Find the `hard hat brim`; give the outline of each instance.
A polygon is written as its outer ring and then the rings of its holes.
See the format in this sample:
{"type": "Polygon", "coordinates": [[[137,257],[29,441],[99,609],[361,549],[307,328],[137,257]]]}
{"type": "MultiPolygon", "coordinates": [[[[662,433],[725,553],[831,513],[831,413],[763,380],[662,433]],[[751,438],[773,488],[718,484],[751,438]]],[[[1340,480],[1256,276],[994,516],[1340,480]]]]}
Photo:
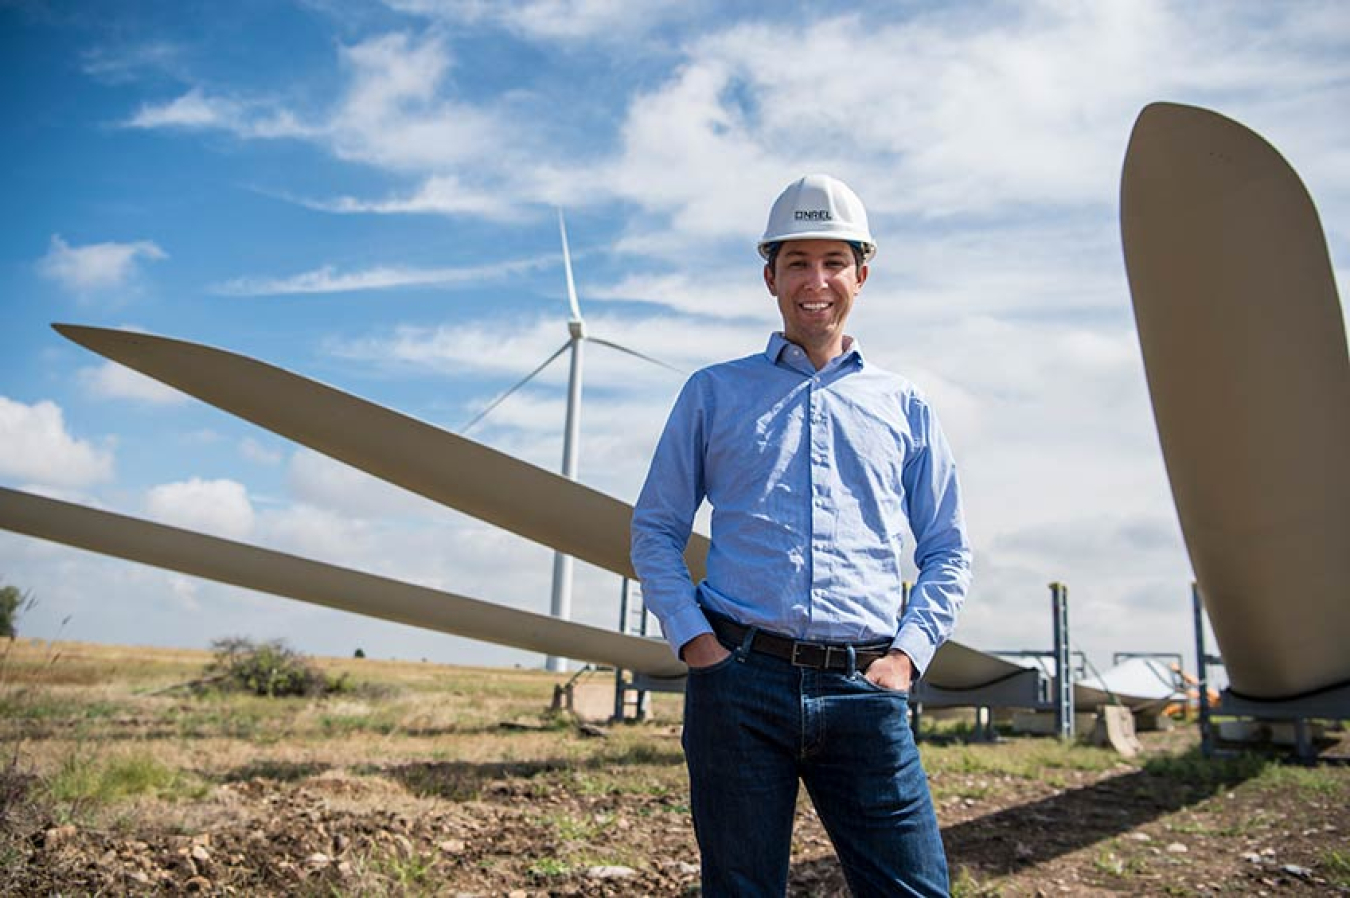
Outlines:
{"type": "Polygon", "coordinates": [[[838,241],[856,245],[861,248],[864,262],[868,262],[875,256],[877,248],[874,243],[850,239],[841,235],[836,231],[818,231],[810,232],[794,233],[790,236],[779,239],[761,241],[758,245],[758,251],[762,258],[767,262],[771,247],[775,245],[795,241],[817,239],[838,241]]]}

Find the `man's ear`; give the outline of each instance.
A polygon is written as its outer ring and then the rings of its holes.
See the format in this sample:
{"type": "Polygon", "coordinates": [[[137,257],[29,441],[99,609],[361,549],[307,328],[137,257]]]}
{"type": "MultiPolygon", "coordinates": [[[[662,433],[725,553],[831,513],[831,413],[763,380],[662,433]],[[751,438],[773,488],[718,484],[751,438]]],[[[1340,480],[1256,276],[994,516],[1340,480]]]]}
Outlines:
{"type": "Polygon", "coordinates": [[[869,274],[869,268],[867,264],[863,264],[858,270],[857,285],[860,291],[867,279],[869,274]]]}
{"type": "Polygon", "coordinates": [[[763,272],[764,280],[769,293],[776,297],[776,283],[774,273],[772,267],[766,263],[763,272]]]}

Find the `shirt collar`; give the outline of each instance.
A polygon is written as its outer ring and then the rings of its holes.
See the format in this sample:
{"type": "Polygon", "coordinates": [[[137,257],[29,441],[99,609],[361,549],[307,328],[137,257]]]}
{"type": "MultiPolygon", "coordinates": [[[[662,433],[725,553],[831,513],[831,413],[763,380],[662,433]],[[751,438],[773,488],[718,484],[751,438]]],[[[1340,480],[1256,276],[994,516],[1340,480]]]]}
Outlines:
{"type": "MultiPolygon", "coordinates": [[[[786,349],[796,348],[796,344],[787,340],[782,331],[776,331],[771,334],[765,352],[766,358],[772,363],[778,363],[786,349]]],[[[865,362],[859,341],[851,336],[844,336],[844,352],[829,364],[838,365],[846,361],[855,360],[858,367],[863,367],[865,362]]]]}

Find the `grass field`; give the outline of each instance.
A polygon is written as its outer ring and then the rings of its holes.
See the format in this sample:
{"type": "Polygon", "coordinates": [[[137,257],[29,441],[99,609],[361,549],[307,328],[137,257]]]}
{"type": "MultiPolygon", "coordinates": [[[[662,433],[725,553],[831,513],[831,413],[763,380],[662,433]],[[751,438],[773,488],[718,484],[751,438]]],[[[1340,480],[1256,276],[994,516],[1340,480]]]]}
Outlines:
{"type": "MultiPolygon", "coordinates": [[[[697,850],[688,820],[677,696],[656,696],[652,720],[588,735],[568,718],[547,713],[559,676],[542,672],[358,659],[313,659],[331,677],[345,674],[349,689],[325,698],[273,698],[173,688],[200,678],[212,655],[206,652],[21,641],[9,643],[0,662],[0,894],[158,893],[364,895],[677,895],[697,892],[697,850]]],[[[1342,766],[1295,768],[1252,757],[1209,762],[1196,754],[1193,731],[1147,734],[1148,756],[1127,763],[1106,750],[1024,737],[988,746],[943,739],[926,742],[923,751],[954,873],[954,892],[961,895],[1086,894],[1350,893],[1350,770],[1342,766]]],[[[846,894],[827,839],[804,798],[794,839],[792,895],[846,894]]]]}

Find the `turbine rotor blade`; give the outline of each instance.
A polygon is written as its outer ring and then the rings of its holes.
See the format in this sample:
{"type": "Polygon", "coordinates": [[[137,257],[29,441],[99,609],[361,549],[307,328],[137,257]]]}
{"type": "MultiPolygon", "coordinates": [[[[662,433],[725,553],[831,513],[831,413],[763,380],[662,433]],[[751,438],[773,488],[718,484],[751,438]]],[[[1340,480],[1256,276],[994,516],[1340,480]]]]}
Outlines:
{"type": "Polygon", "coordinates": [[[510,647],[607,664],[660,677],[681,677],[685,669],[663,641],[623,634],[382,577],[216,537],[8,489],[0,488],[0,527],[31,536],[224,583],[346,611],[510,647]]]}
{"type": "Polygon", "coordinates": [[[1181,529],[1233,690],[1255,699],[1283,699],[1342,684],[1350,677],[1350,608],[1346,584],[1350,582],[1350,480],[1345,463],[1350,447],[1350,351],[1327,242],[1311,196],[1293,168],[1265,139],[1239,123],[1199,107],[1155,102],[1139,113],[1122,169],[1120,217],[1126,268],[1155,421],[1181,529]]]}
{"type": "Polygon", "coordinates": [[[596,337],[587,337],[588,340],[636,357],[643,360],[654,364],[678,374],[683,375],[688,373],[656,358],[608,340],[596,337]]]}
{"type": "Polygon", "coordinates": [[[459,434],[464,434],[511,395],[541,372],[571,346],[571,340],[565,343],[534,370],[496,398],[487,406],[459,429],[459,434]]]}
{"type": "Polygon", "coordinates": [[[582,318],[579,308],[579,304],[575,287],[563,211],[559,208],[558,217],[566,279],[568,298],[572,315],[572,320],[580,322],[582,318]]]}
{"type": "MultiPolygon", "coordinates": [[[[153,335],[73,325],[53,325],[58,332],[85,347],[282,436],[442,504],[612,572],[636,579],[629,557],[631,505],[476,442],[275,366],[219,349],[153,335]]],[[[695,584],[703,579],[709,539],[694,533],[684,555],[695,584]]]]}
{"type": "MultiPolygon", "coordinates": [[[[0,487],[0,529],[244,588],[435,631],[551,655],[607,664],[659,678],[680,679],[687,671],[663,640],[629,635],[512,608],[204,534],[0,487]]],[[[994,683],[1022,670],[1009,662],[949,640],[938,650],[924,680],[942,689],[965,691],[994,683]]],[[[1076,687],[1078,706],[1091,707],[1104,703],[1103,692],[1076,687]]]]}

